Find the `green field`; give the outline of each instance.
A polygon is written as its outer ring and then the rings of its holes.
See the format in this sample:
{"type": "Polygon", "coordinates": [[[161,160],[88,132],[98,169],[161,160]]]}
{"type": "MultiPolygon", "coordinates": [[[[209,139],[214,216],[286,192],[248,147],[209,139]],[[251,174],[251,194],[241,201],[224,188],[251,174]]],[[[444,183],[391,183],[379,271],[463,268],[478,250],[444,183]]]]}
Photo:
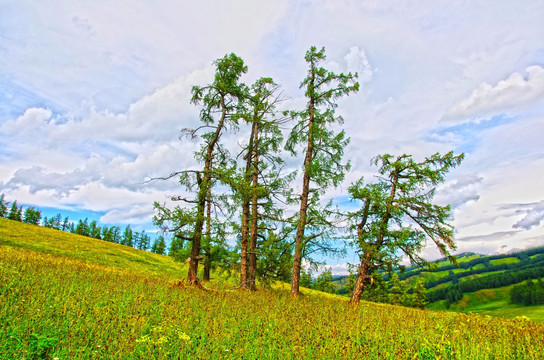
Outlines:
{"type": "MultiPolygon", "coordinates": [[[[477,314],[495,316],[510,318],[525,317],[535,321],[544,323],[544,305],[536,306],[523,306],[510,303],[510,290],[514,285],[495,289],[485,289],[470,293],[465,293],[462,299],[456,303],[451,305],[449,310],[472,314],[477,314]]],[[[434,310],[445,310],[446,308],[444,301],[441,301],[428,306],[434,310]]]]}
{"type": "Polygon", "coordinates": [[[523,318],[514,320],[448,312],[439,312],[363,302],[357,307],[349,307],[345,298],[303,295],[294,300],[281,286],[274,290],[262,290],[252,293],[245,290],[235,290],[219,276],[208,286],[217,290],[206,291],[179,285],[179,281],[185,274],[185,267],[164,256],[155,255],[105,242],[0,219],[0,359],[296,359],[540,359],[544,351],[544,325],[523,318]]]}
{"type": "Polygon", "coordinates": [[[507,258],[491,260],[490,259],[490,264],[492,265],[511,264],[518,263],[520,260],[518,258],[514,257],[509,257],[507,258]]]}

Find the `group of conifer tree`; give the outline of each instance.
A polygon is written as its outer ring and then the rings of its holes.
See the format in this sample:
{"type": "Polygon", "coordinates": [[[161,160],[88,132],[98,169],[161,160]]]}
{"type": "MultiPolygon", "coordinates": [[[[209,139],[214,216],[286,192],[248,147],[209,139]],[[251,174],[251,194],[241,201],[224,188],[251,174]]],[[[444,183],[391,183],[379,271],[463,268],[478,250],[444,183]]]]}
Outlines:
{"type": "Polygon", "coordinates": [[[325,50],[312,47],[305,54],[308,71],[300,86],[306,99],[305,105],[299,109],[277,110],[283,98],[280,88],[270,77],[259,78],[251,87],[240,81],[247,68],[242,59],[233,53],[215,61],[215,78],[209,85],[192,87],[192,103],[200,107],[200,126],[193,129],[183,129],[181,133],[200,141],[200,149],[194,153],[200,167],[177,171],[162,179],[177,178],[189,195],[171,197],[181,203],[173,208],[155,202],[156,214],[153,221],[164,230],[173,234],[173,243],[184,249],[189,266],[187,283],[200,286],[198,267],[200,262],[204,264],[203,279],[207,281],[216,254],[226,247],[226,239],[236,238],[240,247],[235,262],[239,268],[241,288],[256,289],[256,278],[287,277],[291,282],[291,295],[298,296],[304,259],[309,261],[313,252],[335,250],[331,240],[343,239],[356,247],[360,258],[351,299],[352,304],[359,301],[365,287],[373,283],[379,270],[392,270],[405,256],[414,264],[431,265],[418,255],[427,242],[434,243],[443,255],[455,261],[450,252],[455,249],[452,226],[447,223],[450,216],[450,207],[433,204],[435,190],[450,169],[460,164],[464,154],[435,154],[418,161],[406,154],[396,156],[385,154],[373,158],[379,175],[369,183],[362,178],[352,184],[348,190],[352,200],[360,203],[360,210],[348,212],[324,202],[324,194],[341,184],[351,164],[342,159],[349,140],[342,128],[343,119],[336,114],[337,100],[358,91],[357,74],[337,74],[324,68],[325,50]],[[285,150],[301,161],[299,174],[284,172],[285,150]],[[242,128],[247,137],[240,147],[233,150],[233,144],[224,140],[242,128]]]}
{"type": "Polygon", "coordinates": [[[75,234],[85,236],[132,247],[160,254],[166,254],[167,246],[164,236],[158,236],[151,245],[151,238],[143,229],[141,232],[135,231],[127,224],[123,232],[119,226],[99,226],[96,220],[90,221],[86,218],[77,222],[70,221],[68,217],[63,217],[60,213],[50,218],[42,217],[42,211],[34,207],[23,208],[23,206],[19,206],[16,201],[10,204],[5,198],[4,193],[0,197],[0,218],[6,218],[12,220],[64,231],[75,234]]]}
{"type": "Polygon", "coordinates": [[[539,278],[536,282],[532,280],[526,280],[525,282],[515,286],[511,289],[510,294],[510,299],[512,303],[517,304],[521,304],[526,306],[533,305],[544,305],[544,282],[539,278]]]}

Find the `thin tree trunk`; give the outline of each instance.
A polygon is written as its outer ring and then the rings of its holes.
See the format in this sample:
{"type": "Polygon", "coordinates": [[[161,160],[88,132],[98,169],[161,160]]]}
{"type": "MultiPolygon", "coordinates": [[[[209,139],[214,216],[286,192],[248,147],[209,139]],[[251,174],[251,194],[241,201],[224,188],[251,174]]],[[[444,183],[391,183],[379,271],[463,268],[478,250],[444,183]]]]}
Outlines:
{"type": "Polygon", "coordinates": [[[251,156],[253,168],[252,175],[252,187],[253,191],[251,209],[251,234],[249,248],[249,273],[250,289],[255,292],[256,288],[256,280],[257,258],[257,250],[258,214],[258,202],[259,194],[257,193],[258,181],[258,124],[255,120],[253,124],[253,147],[251,156]]]}
{"type": "Polygon", "coordinates": [[[208,191],[207,206],[206,229],[206,241],[204,249],[204,256],[205,254],[204,264],[203,281],[209,281],[210,279],[211,265],[212,261],[211,256],[211,187],[208,191]]]}
{"type": "Polygon", "coordinates": [[[199,187],[197,213],[193,237],[191,253],[189,260],[189,267],[187,281],[188,285],[200,285],[197,275],[198,273],[198,263],[201,258],[200,254],[204,220],[204,215],[207,195],[211,184],[211,175],[213,155],[216,143],[218,142],[226,116],[226,109],[223,98],[221,98],[221,103],[222,113],[213,137],[208,145],[205,161],[205,165],[202,178],[198,182],[199,187]]]}
{"type": "Polygon", "coordinates": [[[250,209],[250,204],[248,200],[244,200],[243,205],[241,231],[241,248],[240,271],[240,288],[247,288],[248,280],[248,256],[247,252],[248,248],[248,221],[250,209]]]}
{"type": "Polygon", "coordinates": [[[299,296],[300,277],[302,262],[302,255],[304,244],[304,233],[306,224],[308,203],[310,182],[309,170],[313,156],[313,138],[314,108],[313,98],[310,102],[308,137],[307,149],[305,157],[304,168],[303,183],[301,197],[301,202],[299,214],[299,222],[297,227],[297,231],[295,239],[295,247],[293,263],[291,289],[291,296],[299,296]]]}
{"type": "Polygon", "coordinates": [[[187,281],[188,285],[199,285],[200,283],[198,276],[198,263],[201,258],[200,254],[201,246],[202,233],[204,221],[204,212],[206,200],[207,184],[209,181],[209,174],[207,177],[205,171],[204,178],[199,180],[199,188],[197,212],[197,219],[196,219],[190,258],[189,259],[189,267],[187,281]]]}
{"type": "MultiPolygon", "coordinates": [[[[240,288],[247,288],[248,284],[251,280],[250,276],[248,276],[248,243],[249,233],[250,211],[250,198],[246,193],[246,189],[242,189],[243,202],[242,207],[241,241],[241,258],[240,281],[240,288]]],[[[255,126],[253,126],[250,136],[246,161],[246,167],[244,175],[243,184],[244,188],[247,184],[246,181],[249,181],[252,160],[253,148],[255,145],[255,126]]]]}

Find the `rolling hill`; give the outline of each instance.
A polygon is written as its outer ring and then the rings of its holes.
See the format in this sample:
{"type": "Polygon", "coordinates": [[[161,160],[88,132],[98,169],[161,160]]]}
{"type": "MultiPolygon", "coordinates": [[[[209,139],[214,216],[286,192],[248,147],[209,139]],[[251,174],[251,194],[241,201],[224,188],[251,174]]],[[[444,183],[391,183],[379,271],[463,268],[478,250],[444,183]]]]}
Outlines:
{"type": "Polygon", "coordinates": [[[544,325],[522,318],[511,320],[450,312],[439,312],[363,302],[357,307],[348,306],[345,298],[307,295],[294,299],[280,286],[276,289],[262,289],[254,293],[243,290],[232,290],[232,283],[217,274],[209,287],[216,290],[205,291],[180,284],[179,279],[185,276],[185,265],[174,262],[170,258],[102,241],[26,224],[0,219],[0,359],[196,359],[200,358],[265,359],[321,358],[340,359],[366,358],[411,359],[537,359],[544,351],[544,325]]]}
{"type": "MultiPolygon", "coordinates": [[[[488,256],[472,253],[465,253],[457,256],[458,265],[451,264],[445,258],[436,262],[437,268],[431,271],[425,268],[410,267],[403,272],[398,272],[400,279],[412,286],[420,277],[425,280],[428,298],[431,302],[426,308],[436,310],[449,310],[468,313],[475,313],[512,318],[520,316],[525,316],[536,321],[544,322],[544,305],[537,305],[527,306],[512,304],[510,300],[510,291],[515,285],[520,284],[529,279],[544,279],[544,246],[531,249],[521,250],[505,254],[488,256]]],[[[341,289],[348,279],[338,276],[335,280],[337,289],[341,289]]]]}

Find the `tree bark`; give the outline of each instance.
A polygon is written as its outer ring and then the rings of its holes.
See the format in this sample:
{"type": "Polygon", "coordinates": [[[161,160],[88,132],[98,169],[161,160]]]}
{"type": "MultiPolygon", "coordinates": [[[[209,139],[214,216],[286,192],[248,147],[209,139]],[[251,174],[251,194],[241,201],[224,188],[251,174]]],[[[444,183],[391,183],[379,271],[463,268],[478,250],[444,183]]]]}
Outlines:
{"type": "Polygon", "coordinates": [[[249,275],[250,289],[254,292],[256,289],[256,280],[257,258],[257,250],[258,214],[258,203],[259,195],[257,191],[258,183],[258,163],[259,159],[258,154],[258,124],[256,120],[253,124],[253,147],[251,156],[252,160],[252,187],[253,191],[251,209],[251,232],[249,248],[249,275]]]}
{"type": "MultiPolygon", "coordinates": [[[[252,256],[248,252],[248,247],[249,231],[251,200],[244,190],[247,185],[246,181],[249,181],[250,174],[252,166],[253,154],[255,145],[256,127],[255,121],[253,124],[248,146],[248,151],[246,161],[246,165],[243,182],[243,186],[244,188],[242,192],[243,199],[242,212],[241,237],[241,258],[240,281],[240,288],[247,288],[250,281],[251,283],[251,277],[248,273],[248,257],[252,256]]],[[[251,260],[249,262],[251,265],[251,260]]]]}
{"type": "Polygon", "coordinates": [[[204,262],[203,281],[209,281],[210,279],[211,265],[212,261],[211,256],[212,256],[211,251],[211,187],[208,191],[207,206],[206,229],[206,241],[204,249],[204,262]]]}
{"type": "Polygon", "coordinates": [[[196,219],[190,258],[189,259],[189,268],[187,280],[188,285],[199,285],[200,283],[198,276],[198,263],[200,259],[201,242],[204,219],[204,212],[206,201],[207,185],[205,184],[209,182],[209,174],[207,177],[205,171],[204,177],[199,182],[198,206],[197,209],[197,219],[196,219]]]}
{"type": "Polygon", "coordinates": [[[187,281],[188,285],[200,285],[200,282],[197,276],[198,272],[198,265],[200,258],[201,243],[204,221],[204,214],[206,202],[206,198],[210,187],[212,164],[215,146],[219,139],[224,123],[226,116],[226,108],[223,96],[220,98],[222,113],[213,137],[208,145],[206,155],[203,176],[198,182],[199,187],[198,198],[197,214],[193,236],[193,240],[190,259],[189,257],[189,267],[187,281]]]}
{"type": "Polygon", "coordinates": [[[240,288],[247,288],[248,280],[248,253],[247,255],[248,247],[248,223],[250,208],[250,204],[248,200],[244,200],[243,205],[241,231],[241,248],[240,271],[240,288]]]}
{"type": "Polygon", "coordinates": [[[352,296],[349,302],[352,305],[359,303],[363,292],[366,285],[370,281],[372,277],[371,275],[372,265],[368,256],[366,255],[362,257],[360,266],[358,271],[358,275],[353,291],[352,296]]]}
{"type": "Polygon", "coordinates": [[[311,98],[309,107],[310,105],[308,132],[308,140],[305,158],[304,167],[303,183],[301,197],[301,202],[299,214],[299,221],[295,241],[295,247],[293,264],[291,288],[291,296],[299,296],[300,279],[300,275],[302,263],[302,253],[304,245],[304,234],[306,223],[308,203],[310,183],[309,169],[313,158],[313,138],[314,110],[314,102],[311,98]]]}

